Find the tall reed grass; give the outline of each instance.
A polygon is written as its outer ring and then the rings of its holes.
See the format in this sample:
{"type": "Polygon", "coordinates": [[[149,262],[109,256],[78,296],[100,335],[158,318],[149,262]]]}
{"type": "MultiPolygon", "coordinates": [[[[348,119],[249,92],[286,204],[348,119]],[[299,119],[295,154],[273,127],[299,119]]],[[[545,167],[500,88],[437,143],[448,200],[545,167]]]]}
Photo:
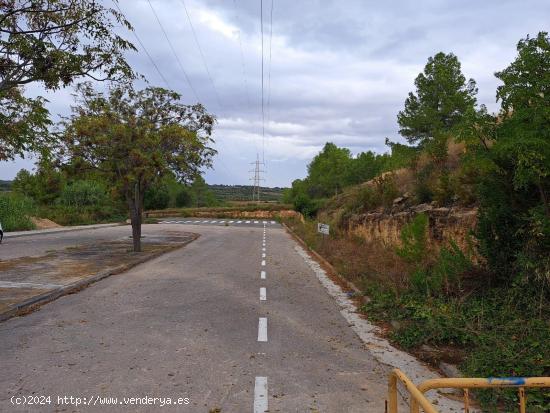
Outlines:
{"type": "Polygon", "coordinates": [[[28,230],[36,228],[30,218],[35,210],[35,208],[32,200],[24,196],[11,193],[0,193],[0,222],[5,232],[6,231],[28,230]]]}

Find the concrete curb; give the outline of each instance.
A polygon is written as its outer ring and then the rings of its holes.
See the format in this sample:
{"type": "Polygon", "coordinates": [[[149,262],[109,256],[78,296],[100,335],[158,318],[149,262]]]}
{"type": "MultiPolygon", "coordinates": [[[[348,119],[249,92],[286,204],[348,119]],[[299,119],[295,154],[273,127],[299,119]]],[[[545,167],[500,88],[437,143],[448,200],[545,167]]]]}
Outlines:
{"type": "Polygon", "coordinates": [[[84,226],[67,227],[67,228],[64,227],[52,229],[11,232],[4,232],[4,239],[24,237],[27,236],[54,234],[70,232],[85,230],[91,230],[119,226],[128,225],[124,223],[113,223],[111,224],[100,224],[84,226]]]}
{"type": "Polygon", "coordinates": [[[201,234],[194,234],[191,239],[181,244],[169,248],[163,251],[159,251],[148,256],[142,257],[134,262],[120,265],[112,269],[101,271],[96,274],[79,281],[67,285],[35,296],[16,304],[14,307],[4,312],[0,313],[0,323],[13,317],[20,315],[26,311],[34,309],[47,303],[53,301],[62,296],[74,293],[88,286],[112,275],[116,275],[129,270],[139,265],[185,246],[199,238],[201,234]]]}
{"type": "Polygon", "coordinates": [[[334,267],[324,258],[318,253],[307,245],[294,231],[283,222],[280,222],[283,226],[295,240],[319,261],[322,265],[328,269],[330,273],[336,277],[345,285],[356,293],[363,295],[362,291],[358,288],[350,281],[346,279],[338,273],[334,267]]]}

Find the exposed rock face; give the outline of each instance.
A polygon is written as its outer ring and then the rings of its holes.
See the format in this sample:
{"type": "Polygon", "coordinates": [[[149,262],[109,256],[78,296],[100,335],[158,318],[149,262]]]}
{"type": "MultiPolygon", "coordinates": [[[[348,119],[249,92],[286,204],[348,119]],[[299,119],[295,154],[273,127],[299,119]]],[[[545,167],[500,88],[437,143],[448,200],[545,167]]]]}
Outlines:
{"type": "Polygon", "coordinates": [[[468,251],[469,243],[469,234],[475,227],[477,215],[477,208],[452,208],[438,207],[428,204],[417,205],[406,208],[400,207],[404,200],[399,198],[394,201],[394,206],[391,212],[373,212],[365,214],[355,215],[350,219],[348,229],[350,234],[361,237],[370,242],[380,242],[386,245],[401,245],[400,233],[403,226],[412,221],[418,213],[424,213],[429,217],[428,234],[428,241],[431,247],[438,249],[452,240],[464,251],[468,251]]]}

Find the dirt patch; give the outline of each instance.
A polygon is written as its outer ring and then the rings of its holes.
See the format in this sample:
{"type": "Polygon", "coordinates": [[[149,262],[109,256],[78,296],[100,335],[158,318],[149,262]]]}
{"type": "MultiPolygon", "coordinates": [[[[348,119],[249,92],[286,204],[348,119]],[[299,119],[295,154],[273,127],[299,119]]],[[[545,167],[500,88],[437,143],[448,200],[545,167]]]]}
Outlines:
{"type": "Polygon", "coordinates": [[[35,226],[37,230],[56,228],[62,227],[62,226],[48,219],[43,218],[31,217],[30,219],[35,226]]]}
{"type": "Polygon", "coordinates": [[[181,247],[197,238],[198,234],[175,232],[167,232],[162,235],[146,237],[142,242],[142,253],[132,253],[132,241],[130,237],[119,240],[87,244],[58,251],[39,257],[25,257],[0,262],[0,320],[4,319],[17,314],[28,307],[25,303],[30,302],[35,298],[41,300],[45,296],[43,302],[50,301],[62,295],[78,291],[90,283],[99,279],[98,275],[110,275],[122,272],[136,265],[170,251],[181,247]],[[47,295],[53,296],[48,300],[47,295]]]}

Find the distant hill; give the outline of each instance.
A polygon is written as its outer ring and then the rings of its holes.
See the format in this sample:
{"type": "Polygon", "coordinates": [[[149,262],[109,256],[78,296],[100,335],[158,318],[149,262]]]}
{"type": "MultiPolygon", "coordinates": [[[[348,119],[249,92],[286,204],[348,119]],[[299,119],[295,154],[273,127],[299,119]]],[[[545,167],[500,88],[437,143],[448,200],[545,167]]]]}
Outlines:
{"type": "Polygon", "coordinates": [[[9,191],[11,188],[12,181],[0,180],[0,192],[5,191],[9,191]]]}
{"type": "MultiPolygon", "coordinates": [[[[247,201],[252,200],[253,187],[249,185],[208,185],[209,189],[213,192],[218,199],[225,201],[247,201]]],[[[282,197],[283,188],[277,187],[271,188],[265,187],[261,187],[261,200],[266,201],[280,201],[282,197]]]]}

